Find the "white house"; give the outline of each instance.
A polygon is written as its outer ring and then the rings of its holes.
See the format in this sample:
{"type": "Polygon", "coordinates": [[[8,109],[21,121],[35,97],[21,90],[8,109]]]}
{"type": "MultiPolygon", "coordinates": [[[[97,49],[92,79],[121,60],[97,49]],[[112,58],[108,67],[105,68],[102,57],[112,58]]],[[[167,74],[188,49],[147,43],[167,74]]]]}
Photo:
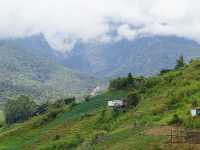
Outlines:
{"type": "Polygon", "coordinates": [[[92,95],[92,97],[97,95],[97,93],[101,90],[100,87],[101,86],[97,86],[95,89],[94,88],[90,94],[91,97],[92,95]]]}
{"type": "Polygon", "coordinates": [[[193,117],[200,116],[200,108],[192,108],[191,111],[191,116],[193,117]]]}
{"type": "Polygon", "coordinates": [[[111,100],[113,101],[108,101],[108,107],[123,107],[125,105],[123,100],[111,100]]]}

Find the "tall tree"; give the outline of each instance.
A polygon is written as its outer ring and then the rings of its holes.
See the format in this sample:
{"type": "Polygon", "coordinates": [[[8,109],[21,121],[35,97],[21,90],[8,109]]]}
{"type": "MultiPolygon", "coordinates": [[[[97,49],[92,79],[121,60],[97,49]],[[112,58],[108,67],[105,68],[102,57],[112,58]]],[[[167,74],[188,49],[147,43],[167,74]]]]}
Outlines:
{"type": "Polygon", "coordinates": [[[177,69],[181,68],[185,66],[184,58],[182,54],[179,58],[178,60],[177,58],[175,69],[177,69]]]}
{"type": "Polygon", "coordinates": [[[133,83],[133,77],[131,72],[129,73],[128,74],[128,75],[127,79],[128,85],[132,85],[133,83]]]}

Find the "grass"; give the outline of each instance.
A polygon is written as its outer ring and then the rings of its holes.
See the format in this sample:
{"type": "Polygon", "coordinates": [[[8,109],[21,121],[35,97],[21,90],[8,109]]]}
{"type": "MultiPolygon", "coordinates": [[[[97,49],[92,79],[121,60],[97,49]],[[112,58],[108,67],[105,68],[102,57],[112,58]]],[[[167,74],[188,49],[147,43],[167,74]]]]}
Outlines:
{"type": "Polygon", "coordinates": [[[66,128],[72,127],[68,124],[69,120],[71,122],[79,120],[81,117],[88,113],[96,113],[106,106],[107,103],[106,103],[108,99],[112,97],[113,99],[116,98],[124,97],[127,93],[126,91],[119,91],[114,93],[112,92],[108,92],[104,94],[91,99],[90,101],[82,103],[76,106],[69,112],[67,112],[50,122],[46,125],[39,128],[34,129],[30,128],[34,121],[38,121],[39,118],[35,118],[30,121],[23,124],[20,124],[12,126],[8,131],[2,131],[2,134],[0,134],[0,149],[2,149],[5,147],[8,149],[22,149],[22,148],[26,149],[26,146],[29,150],[30,149],[30,145],[33,145],[33,149],[35,146],[37,147],[42,145],[38,144],[40,145],[37,144],[39,139],[48,145],[49,139],[45,140],[42,139],[46,139],[46,137],[49,137],[49,133],[55,134],[53,133],[57,132],[57,130],[53,130],[61,127],[60,130],[62,132],[66,131],[66,128]],[[20,136],[16,136],[16,135],[20,133],[20,136]]]}
{"type": "MultiPolygon", "coordinates": [[[[21,124],[16,124],[10,127],[5,128],[0,131],[0,149],[11,150],[29,150],[34,149],[51,150],[56,149],[60,150],[65,149],[95,149],[99,150],[104,149],[128,149],[143,150],[150,149],[151,150],[158,149],[166,150],[170,147],[166,146],[167,136],[153,134],[151,135],[145,134],[146,129],[159,129],[160,126],[167,125],[167,127],[173,118],[174,114],[177,114],[183,121],[182,127],[188,128],[192,127],[198,129],[200,126],[200,119],[196,119],[194,120],[190,118],[190,111],[192,102],[195,98],[200,105],[200,61],[194,61],[183,69],[172,71],[161,76],[151,77],[146,80],[148,86],[143,90],[139,91],[141,99],[139,104],[135,109],[131,109],[126,112],[116,112],[107,108],[107,101],[109,100],[123,98],[128,94],[128,91],[109,91],[105,93],[73,107],[46,124],[33,128],[33,124],[41,120],[43,116],[36,117],[31,120],[21,124]]],[[[181,149],[187,148],[187,146],[181,145],[181,149]]]]}

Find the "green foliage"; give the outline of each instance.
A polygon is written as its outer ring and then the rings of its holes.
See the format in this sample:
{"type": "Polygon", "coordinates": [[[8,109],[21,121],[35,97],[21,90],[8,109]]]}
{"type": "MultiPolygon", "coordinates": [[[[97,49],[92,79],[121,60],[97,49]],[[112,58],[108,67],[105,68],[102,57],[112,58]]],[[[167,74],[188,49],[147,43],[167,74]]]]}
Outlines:
{"type": "Polygon", "coordinates": [[[71,96],[71,95],[80,96],[84,95],[87,91],[88,88],[93,88],[97,84],[97,80],[91,77],[84,74],[81,74],[72,70],[66,68],[61,64],[53,59],[51,55],[51,50],[37,49],[33,50],[29,48],[23,48],[14,42],[12,46],[8,45],[3,42],[0,46],[0,104],[5,104],[6,100],[11,97],[15,97],[19,95],[29,95],[35,98],[37,102],[41,102],[44,100],[52,100],[59,99],[71,96]]]}
{"type": "Polygon", "coordinates": [[[141,84],[137,84],[137,89],[133,88],[121,91],[115,90],[110,90],[103,94],[91,98],[89,101],[81,103],[72,107],[66,105],[65,107],[70,107],[70,109],[65,109],[60,113],[45,114],[41,116],[37,116],[32,119],[31,120],[21,124],[16,124],[8,128],[4,128],[0,129],[0,149],[42,149],[106,149],[110,150],[115,149],[139,149],[143,150],[150,149],[157,149],[165,147],[168,137],[162,135],[166,135],[169,133],[162,129],[163,125],[179,125],[186,128],[195,128],[199,131],[200,123],[200,118],[192,118],[190,114],[191,107],[194,100],[199,104],[200,102],[200,70],[200,61],[195,60],[182,69],[174,70],[155,77],[149,77],[141,80],[141,84]],[[128,109],[124,112],[107,108],[107,101],[111,99],[124,99],[128,97],[132,100],[139,98],[139,105],[137,105],[136,109],[128,109]],[[34,128],[32,127],[33,122],[37,122],[34,128]],[[55,135],[59,135],[58,139],[55,135]],[[130,93],[131,96],[126,96],[130,93]]]}
{"type": "Polygon", "coordinates": [[[71,97],[73,98],[68,98],[56,100],[52,105],[53,107],[58,108],[65,107],[63,106],[68,105],[74,103],[75,103],[75,97],[71,97]]]}
{"type": "Polygon", "coordinates": [[[136,88],[135,89],[142,87],[140,86],[143,86],[144,82],[144,78],[142,77],[133,77],[131,73],[129,73],[127,77],[120,77],[116,79],[111,80],[109,84],[109,89],[112,90],[127,90],[132,88],[136,88]]]}
{"type": "Polygon", "coordinates": [[[84,98],[84,102],[85,100],[86,102],[90,100],[90,96],[88,95],[87,94],[84,98]]]}
{"type": "Polygon", "coordinates": [[[169,124],[174,124],[172,125],[176,124],[174,125],[180,125],[184,122],[183,121],[177,114],[174,114],[172,119],[170,120],[169,124]]]}
{"type": "Polygon", "coordinates": [[[198,107],[198,101],[196,100],[192,100],[192,106],[193,108],[198,107]]]}
{"type": "Polygon", "coordinates": [[[136,92],[130,92],[125,100],[127,107],[130,107],[128,108],[132,107],[136,107],[138,104],[140,99],[138,93],[136,92]]]}
{"type": "Polygon", "coordinates": [[[70,97],[72,98],[66,98],[64,99],[65,105],[72,104],[70,103],[75,103],[76,98],[74,97],[70,97]]]}
{"type": "Polygon", "coordinates": [[[77,134],[71,138],[69,139],[71,140],[66,141],[62,141],[62,140],[55,143],[49,146],[42,148],[40,149],[43,150],[62,150],[75,149],[79,144],[83,143],[84,139],[78,134],[77,134]]]}
{"type": "Polygon", "coordinates": [[[36,109],[36,104],[30,97],[21,95],[23,96],[19,96],[17,99],[13,100],[10,100],[6,103],[5,108],[5,117],[6,123],[11,124],[18,122],[22,122],[29,119],[33,116],[33,114],[36,109]]]}
{"type": "Polygon", "coordinates": [[[183,68],[185,65],[184,59],[183,55],[181,56],[180,56],[176,63],[175,69],[183,68]]]}
{"type": "Polygon", "coordinates": [[[51,120],[55,119],[58,115],[63,113],[64,111],[64,109],[53,109],[49,110],[49,112],[47,114],[47,120],[51,120]]]}
{"type": "Polygon", "coordinates": [[[163,69],[160,71],[160,75],[163,75],[173,70],[169,69],[163,69]]]}

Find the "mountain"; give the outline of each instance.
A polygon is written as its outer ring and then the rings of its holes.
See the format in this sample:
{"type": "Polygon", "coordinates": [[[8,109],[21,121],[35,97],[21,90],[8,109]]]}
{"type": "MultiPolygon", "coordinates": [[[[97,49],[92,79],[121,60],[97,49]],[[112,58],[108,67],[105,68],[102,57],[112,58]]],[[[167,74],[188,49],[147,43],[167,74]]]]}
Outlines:
{"type": "Polygon", "coordinates": [[[11,96],[22,94],[30,95],[40,100],[54,99],[56,98],[73,95],[80,95],[88,91],[88,87],[90,89],[96,86],[96,80],[92,77],[67,68],[63,66],[60,62],[55,59],[55,51],[49,47],[48,43],[44,39],[42,35],[38,35],[27,38],[17,39],[9,39],[0,41],[0,96],[2,101],[11,96]]]}
{"type": "Polygon", "coordinates": [[[95,76],[104,77],[114,77],[122,75],[126,75],[128,72],[132,72],[136,75],[144,75],[146,76],[158,74],[160,70],[173,68],[175,66],[176,60],[180,55],[184,55],[187,62],[192,58],[200,57],[200,46],[198,43],[188,39],[172,36],[153,36],[151,37],[141,37],[134,40],[133,41],[123,40],[117,42],[105,43],[106,44],[93,42],[87,43],[80,43],[76,44],[73,50],[69,53],[67,55],[63,60],[64,64],[68,67],[82,72],[94,74],[95,76]]]}
{"type": "Polygon", "coordinates": [[[27,122],[15,124],[11,126],[6,126],[0,129],[0,149],[5,150],[15,149],[16,150],[66,150],[70,149],[91,150],[101,149],[112,150],[159,150],[187,150],[191,149],[195,150],[199,150],[200,117],[191,118],[190,111],[193,105],[200,105],[200,82],[199,78],[200,72],[200,60],[196,60],[182,68],[168,72],[164,74],[147,78],[142,78],[146,81],[136,89],[140,98],[139,103],[135,108],[130,107],[124,111],[120,109],[112,109],[107,107],[107,100],[125,99],[131,90],[121,90],[109,91],[76,105],[68,105],[58,108],[57,106],[54,111],[52,109],[45,114],[37,116],[27,122]],[[176,136],[172,142],[170,135],[176,136]]]}

